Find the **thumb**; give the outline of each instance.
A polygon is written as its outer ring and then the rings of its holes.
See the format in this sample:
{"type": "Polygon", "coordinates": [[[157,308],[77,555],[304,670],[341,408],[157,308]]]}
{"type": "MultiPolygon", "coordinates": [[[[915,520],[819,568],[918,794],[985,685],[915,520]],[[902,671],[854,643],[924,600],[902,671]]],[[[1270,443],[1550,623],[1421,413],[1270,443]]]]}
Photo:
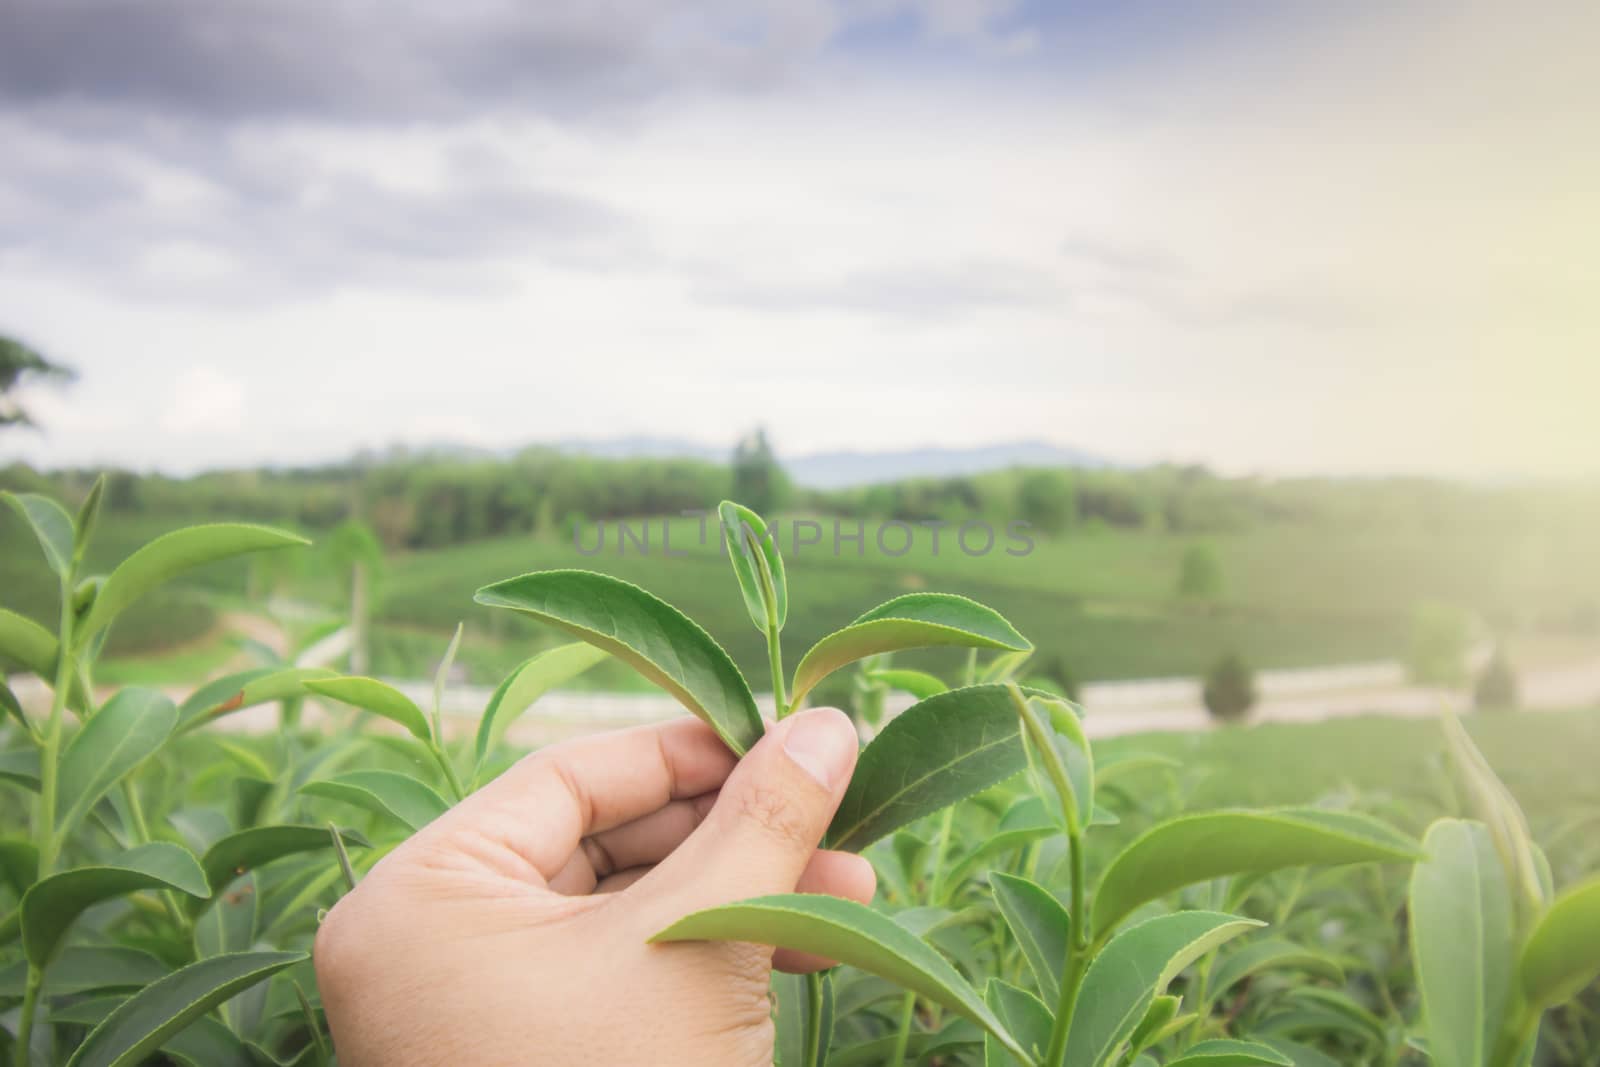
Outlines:
{"type": "Polygon", "coordinates": [[[782,719],[746,754],[724,784],[713,808],[693,834],[651,873],[651,892],[671,899],[675,915],[759,895],[792,892],[822,838],[848,784],[857,759],[859,740],[850,718],[835,708],[812,708],[782,719]]]}

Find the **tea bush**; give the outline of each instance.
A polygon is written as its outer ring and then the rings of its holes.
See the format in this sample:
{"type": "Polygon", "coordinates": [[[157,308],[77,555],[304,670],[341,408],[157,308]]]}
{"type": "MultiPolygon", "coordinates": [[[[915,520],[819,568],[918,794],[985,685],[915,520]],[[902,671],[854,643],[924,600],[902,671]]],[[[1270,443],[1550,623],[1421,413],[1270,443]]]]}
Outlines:
{"type": "MultiPolygon", "coordinates": [[[[793,948],[842,961],[827,974],[773,979],[779,1060],[784,1067],[892,1063],[1147,1067],[1428,1062],[1479,1067],[1592,1061],[1597,1045],[1593,1010],[1568,1005],[1600,971],[1600,881],[1548,865],[1508,792],[1452,720],[1445,723],[1472,818],[1425,822],[1418,807],[1372,801],[1367,814],[1327,806],[1185,812],[1186,767],[1169,756],[1126,749],[1106,759],[1087,742],[1074,704],[1026,681],[1031,643],[997,612],[966,598],[921,591],[893,598],[818,641],[787,671],[781,637],[791,606],[783,560],[757,514],[729,502],[719,509],[741,602],[766,650],[779,719],[847,670],[863,723],[895,688],[917,701],[871,736],[824,843],[870,856],[881,876],[876,906],[796,893],[743,901],[681,917],[655,940],[735,939],[793,948]],[[926,646],[967,650],[966,675],[955,683],[889,662],[893,653],[926,646]]],[[[380,857],[506,766],[505,732],[544,693],[611,659],[667,690],[742,754],[767,728],[750,685],[719,643],[677,609],[621,579],[575,570],[535,572],[485,586],[476,599],[577,639],[525,659],[499,686],[464,744],[446,734],[439,703],[461,631],[441,664],[430,710],[376,679],[271,664],[206,683],[178,703],[151,689],[125,688],[98,702],[93,669],[110,627],[126,609],[187,568],[300,541],[264,527],[226,524],[180,529],[138,549],[101,579],[84,573],[101,491],[98,485],[76,517],[40,495],[6,496],[35,531],[62,605],[56,631],[0,608],[0,656],[52,683],[48,715],[29,718],[6,687],[0,838],[0,1020],[16,1064],[131,1065],[148,1061],[203,1065],[334,1062],[308,953],[319,916],[380,857]],[[284,729],[266,738],[207,728],[242,707],[284,702],[284,729]],[[311,695],[350,709],[348,727],[327,735],[295,726],[289,709],[311,695]],[[375,716],[400,732],[353,728],[375,716]]]]}

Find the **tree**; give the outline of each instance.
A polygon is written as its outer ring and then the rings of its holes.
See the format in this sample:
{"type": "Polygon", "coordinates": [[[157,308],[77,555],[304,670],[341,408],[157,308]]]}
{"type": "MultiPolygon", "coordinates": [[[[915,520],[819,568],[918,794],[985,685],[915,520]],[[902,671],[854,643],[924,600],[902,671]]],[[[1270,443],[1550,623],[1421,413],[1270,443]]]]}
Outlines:
{"type": "Polygon", "coordinates": [[[1072,481],[1063,471],[1048,469],[1037,469],[1024,472],[1018,485],[1017,498],[1019,517],[1044,533],[1057,534],[1066,532],[1076,515],[1076,501],[1072,481]]]}
{"type": "Polygon", "coordinates": [[[1203,701],[1209,713],[1218,720],[1227,723],[1241,721],[1256,703],[1257,693],[1253,669],[1238,655],[1230,653],[1222,657],[1207,674],[1203,687],[1203,701]]]}
{"type": "Polygon", "coordinates": [[[1181,561],[1177,595],[1182,599],[1206,602],[1216,602],[1222,596],[1225,586],[1221,560],[1214,547],[1206,543],[1193,543],[1186,548],[1181,561]]]}
{"type": "Polygon", "coordinates": [[[28,380],[54,380],[60,382],[72,381],[76,374],[70,368],[52,363],[20,341],[0,333],[0,427],[14,425],[31,426],[35,423],[13,394],[14,389],[28,380]]]}
{"type": "Polygon", "coordinates": [[[732,499],[769,518],[778,511],[787,495],[787,478],[777,461],[764,430],[758,427],[752,434],[742,439],[736,447],[732,460],[732,499]]]}
{"type": "Polygon", "coordinates": [[[1520,702],[1519,685],[1515,670],[1503,646],[1498,646],[1478,677],[1474,691],[1474,707],[1478,710],[1512,711],[1518,709],[1520,702]]]}

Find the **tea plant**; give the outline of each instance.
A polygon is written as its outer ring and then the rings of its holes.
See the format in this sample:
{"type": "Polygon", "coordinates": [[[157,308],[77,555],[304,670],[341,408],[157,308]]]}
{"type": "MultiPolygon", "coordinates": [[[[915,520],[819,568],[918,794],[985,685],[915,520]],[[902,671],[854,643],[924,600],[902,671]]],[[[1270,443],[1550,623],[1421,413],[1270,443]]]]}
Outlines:
{"type": "MultiPolygon", "coordinates": [[[[1160,909],[1160,898],[1196,882],[1287,867],[1414,859],[1416,844],[1374,819],[1332,811],[1217,812],[1165,821],[1129,845],[1100,875],[1090,901],[1085,837],[1096,824],[1095,765],[1075,709],[1065,701],[1003,680],[1032,646],[996,612],[964,598],[938,593],[911,593],[874,608],[807,650],[786,680],[780,638],[790,596],[774,535],[755,512],[726,501],[719,510],[738,586],[752,622],[767,636],[776,718],[788,716],[825,677],[850,664],[906,649],[940,646],[999,652],[990,679],[935,693],[938,680],[875,669],[876,681],[929,694],[887,724],[861,752],[855,774],[823,842],[826,847],[858,852],[895,831],[1027,769],[1037,791],[1024,818],[1066,841],[1065,903],[1038,881],[995,873],[990,879],[995,905],[1033,973],[1026,986],[992,973],[980,992],[912,926],[860,904],[823,896],[788,894],[740,902],[689,915],[657,935],[657,941],[704,939],[754,941],[840,960],[907,990],[893,1056],[905,1055],[917,1000],[968,1020],[982,1030],[987,1062],[1092,1066],[1127,1061],[1178,1031],[1178,1003],[1165,990],[1194,960],[1262,923],[1219,911],[1160,909]]],[[[741,754],[765,729],[749,685],[720,646],[687,617],[633,585],[587,571],[549,571],[524,575],[479,590],[478,602],[524,612],[608,651],[673,693],[741,754]]],[[[779,984],[778,1004],[786,1065],[825,1063],[838,1010],[837,993],[827,977],[810,976],[802,1000],[794,983],[779,984]]],[[[1286,1062],[1271,1046],[1201,1043],[1174,1062],[1286,1062]]]]}
{"type": "MultiPolygon", "coordinates": [[[[1383,820],[1326,808],[1183,812],[1195,769],[1152,755],[1098,758],[1071,703],[1025,672],[1032,645],[999,613],[963,597],[921,592],[891,599],[817,642],[787,671],[781,641],[791,594],[777,542],[754,511],[725,502],[719,512],[739,594],[767,649],[775,719],[792,714],[835,672],[853,669],[857,722],[870,734],[823,845],[869,855],[881,878],[877,906],[797,893],[743,901],[682,917],[656,940],[731,939],[798,949],[846,964],[821,975],[774,977],[777,1054],[782,1067],[913,1063],[1103,1067],[1392,1064],[1425,1056],[1446,1067],[1527,1064],[1541,1016],[1594,978],[1600,892],[1591,879],[1560,895],[1507,794],[1460,735],[1454,741],[1484,821],[1444,820],[1429,830],[1425,849],[1383,820]],[[900,651],[944,647],[966,652],[960,684],[893,662],[900,651]],[[912,698],[906,711],[886,717],[891,692],[912,698]],[[1417,860],[1407,903],[1401,866],[1417,860]]],[[[98,702],[92,673],[105,633],[122,609],[184,568],[301,540],[262,527],[223,525],[176,531],[139,550],[102,579],[81,574],[101,492],[97,486],[76,518],[43,497],[6,497],[32,527],[61,589],[56,632],[0,608],[0,656],[52,683],[49,714],[34,720],[0,684],[9,747],[0,753],[0,812],[26,815],[31,833],[0,837],[0,901],[0,1021],[17,1064],[134,1065],[154,1056],[193,1066],[334,1062],[307,953],[320,913],[382,855],[505,768],[507,730],[540,696],[612,656],[673,695],[742,755],[767,729],[753,689],[720,644],[684,614],[636,586],[598,573],[563,569],[522,575],[480,589],[477,602],[522,613],[575,639],[527,658],[495,690],[469,738],[452,738],[440,705],[461,630],[439,665],[431,709],[378,680],[272,662],[203,684],[179,704],[152,689],[125,689],[98,702]],[[299,727],[292,713],[264,740],[202,729],[241,707],[282,702],[288,712],[309,696],[349,709],[333,737],[299,727]],[[361,729],[374,716],[401,732],[361,729]]],[[[1553,1035],[1578,1063],[1589,1023],[1563,1015],[1553,1035]]],[[[1394,821],[1420,828],[1420,806],[1400,807],[1394,821]]]]}
{"type": "MultiPolygon", "coordinates": [[[[1455,719],[1444,720],[1451,750],[1477,820],[1443,819],[1431,825],[1424,840],[1429,858],[1415,868],[1409,891],[1412,954],[1423,1007],[1425,1048],[1434,1063],[1446,1067],[1517,1067],[1532,1060],[1543,1014],[1570,1002],[1600,974],[1600,877],[1591,877],[1556,894],[1549,864],[1531,836],[1521,808],[1455,719]]],[[[1593,1062],[1595,1049],[1568,1049],[1562,1062],[1577,1063],[1580,1050],[1593,1062]]]]}

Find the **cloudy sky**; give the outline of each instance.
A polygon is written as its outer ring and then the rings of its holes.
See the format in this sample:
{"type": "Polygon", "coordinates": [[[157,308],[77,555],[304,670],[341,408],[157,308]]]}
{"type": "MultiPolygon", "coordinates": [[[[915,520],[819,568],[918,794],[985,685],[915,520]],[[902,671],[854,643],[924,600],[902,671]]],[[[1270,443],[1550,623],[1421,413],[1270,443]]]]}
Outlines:
{"type": "Polygon", "coordinates": [[[363,0],[0,0],[0,327],[82,372],[78,385],[29,397],[48,432],[0,438],[0,457],[50,464],[109,462],[182,471],[220,464],[305,462],[399,441],[487,445],[647,434],[721,444],[761,422],[788,453],[1045,439],[1125,461],[1198,460],[1231,471],[1573,476],[1600,470],[1600,4],[1015,2],[1011,0],[724,0],[692,7],[649,0],[459,0],[429,5],[363,0]]]}

